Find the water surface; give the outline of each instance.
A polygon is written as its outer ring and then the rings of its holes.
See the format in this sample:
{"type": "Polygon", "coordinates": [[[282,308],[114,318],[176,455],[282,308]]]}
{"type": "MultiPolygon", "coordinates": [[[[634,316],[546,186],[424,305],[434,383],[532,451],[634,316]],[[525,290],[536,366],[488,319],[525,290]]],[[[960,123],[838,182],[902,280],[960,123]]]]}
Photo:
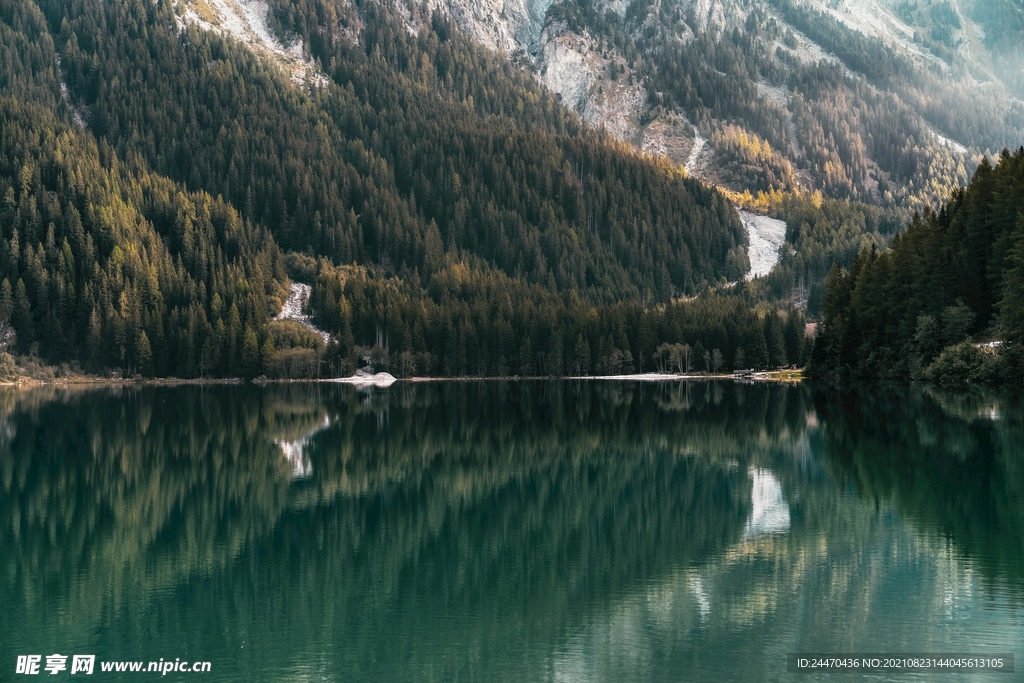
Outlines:
{"type": "MultiPolygon", "coordinates": [[[[983,393],[953,395],[920,390],[865,394],[814,393],[805,386],[553,382],[398,384],[384,391],[317,385],[41,390],[0,394],[0,680],[14,680],[17,655],[95,654],[98,661],[209,660],[210,673],[168,674],[163,680],[247,681],[818,681],[828,676],[788,673],[785,656],[790,652],[1024,653],[1024,413],[1014,397],[983,393]]],[[[1015,674],[952,674],[952,680],[1022,681],[1022,661],[1015,674]]],[[[97,680],[139,680],[160,675],[101,673],[97,680]]],[[[900,674],[870,680],[935,680],[935,675],[900,674]]]]}

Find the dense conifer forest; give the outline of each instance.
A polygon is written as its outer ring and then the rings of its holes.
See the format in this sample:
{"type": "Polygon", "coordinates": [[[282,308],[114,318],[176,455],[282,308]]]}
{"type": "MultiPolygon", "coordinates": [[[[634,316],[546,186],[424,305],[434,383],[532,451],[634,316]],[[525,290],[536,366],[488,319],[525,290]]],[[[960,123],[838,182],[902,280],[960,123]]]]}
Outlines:
{"type": "Polygon", "coordinates": [[[821,304],[823,318],[814,346],[811,367],[817,376],[863,378],[921,378],[944,383],[997,381],[1019,383],[1024,375],[1024,221],[1024,147],[1013,153],[1004,150],[995,165],[983,160],[968,188],[955,191],[941,210],[918,213],[905,231],[895,237],[889,250],[881,253],[874,247],[860,251],[849,270],[834,265],[825,281],[821,304]]]}
{"type": "Polygon", "coordinates": [[[572,293],[560,296],[537,286],[525,286],[498,275],[477,273],[462,263],[454,263],[434,276],[425,291],[417,291],[399,279],[384,278],[372,270],[360,267],[334,267],[322,260],[315,268],[314,309],[323,328],[338,331],[341,339],[377,339],[375,348],[363,348],[364,360],[379,366],[382,362],[399,374],[490,375],[612,375],[644,370],[717,373],[748,368],[764,369],[801,363],[806,352],[804,315],[795,309],[753,308],[744,293],[706,294],[695,299],[652,306],[626,302],[595,307],[572,293]]]}

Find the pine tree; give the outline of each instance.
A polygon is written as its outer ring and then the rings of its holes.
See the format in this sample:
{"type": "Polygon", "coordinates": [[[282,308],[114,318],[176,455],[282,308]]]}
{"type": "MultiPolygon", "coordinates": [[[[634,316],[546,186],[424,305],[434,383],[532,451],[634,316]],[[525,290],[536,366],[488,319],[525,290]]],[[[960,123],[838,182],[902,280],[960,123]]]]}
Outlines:
{"type": "Polygon", "coordinates": [[[151,376],[153,371],[153,361],[152,352],[148,336],[143,329],[137,338],[135,352],[135,356],[137,371],[144,376],[151,376]]]}
{"type": "Polygon", "coordinates": [[[0,323],[7,323],[13,312],[13,298],[11,285],[9,279],[5,277],[0,284],[0,323]]]}
{"type": "Polygon", "coordinates": [[[258,338],[255,331],[251,326],[247,326],[243,335],[243,340],[241,352],[241,371],[242,375],[249,378],[254,377],[259,374],[261,367],[260,348],[258,338]]]}

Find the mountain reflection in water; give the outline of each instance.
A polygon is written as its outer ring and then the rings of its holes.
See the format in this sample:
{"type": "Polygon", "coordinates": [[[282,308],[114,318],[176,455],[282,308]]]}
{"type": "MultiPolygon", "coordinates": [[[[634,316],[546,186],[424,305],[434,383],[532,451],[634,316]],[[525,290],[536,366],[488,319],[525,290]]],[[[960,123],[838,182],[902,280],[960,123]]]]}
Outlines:
{"type": "Polygon", "coordinates": [[[784,498],[781,486],[770,470],[751,467],[750,474],[752,485],[752,510],[744,530],[744,537],[748,538],[763,534],[778,533],[788,531],[790,524],[790,517],[789,508],[784,498]]]}
{"type": "Polygon", "coordinates": [[[632,385],[574,382],[396,384],[388,390],[359,391],[347,386],[308,385],[8,391],[0,400],[0,667],[27,653],[94,652],[98,659],[205,659],[214,663],[205,680],[753,680],[788,680],[786,652],[1009,651],[1022,640],[1024,473],[1021,412],[1012,397],[905,392],[885,396],[813,394],[805,387],[717,384],[632,385]]]}

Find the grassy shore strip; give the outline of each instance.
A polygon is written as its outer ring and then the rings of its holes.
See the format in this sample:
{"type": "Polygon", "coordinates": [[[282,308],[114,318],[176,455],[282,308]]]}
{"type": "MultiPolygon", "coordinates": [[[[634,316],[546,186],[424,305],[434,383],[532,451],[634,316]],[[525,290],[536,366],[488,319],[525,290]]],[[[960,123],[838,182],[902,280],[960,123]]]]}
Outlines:
{"type": "Polygon", "coordinates": [[[752,373],[748,378],[757,381],[801,382],[805,377],[803,369],[792,369],[752,373]]]}

